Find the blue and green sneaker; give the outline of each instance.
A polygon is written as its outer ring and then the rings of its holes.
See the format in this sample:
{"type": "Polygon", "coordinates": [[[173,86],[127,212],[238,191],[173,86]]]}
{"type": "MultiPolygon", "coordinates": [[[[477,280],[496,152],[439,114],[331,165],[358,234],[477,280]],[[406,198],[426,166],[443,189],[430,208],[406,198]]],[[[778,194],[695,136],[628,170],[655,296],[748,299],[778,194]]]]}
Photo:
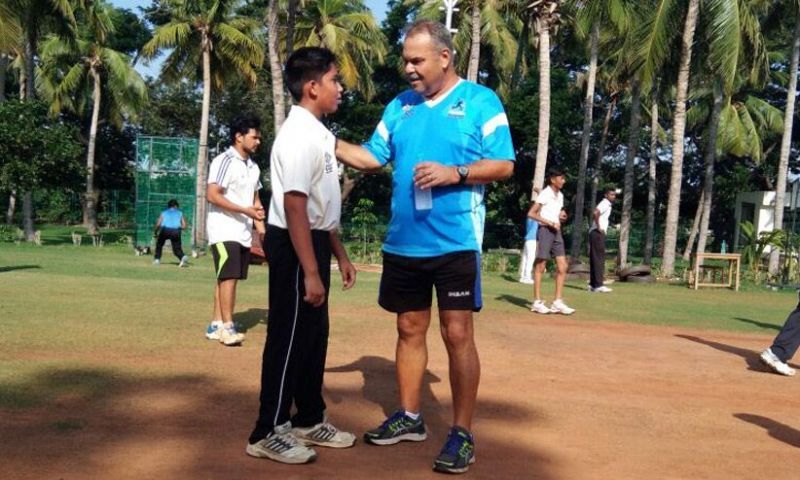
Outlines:
{"type": "Polygon", "coordinates": [[[453,426],[450,430],[445,444],[439,455],[434,461],[433,470],[438,472],[447,473],[464,473],[468,471],[470,465],[475,462],[475,446],[473,437],[468,431],[458,426],[453,426]]]}
{"type": "Polygon", "coordinates": [[[369,431],[364,434],[364,442],[376,445],[390,445],[398,443],[402,441],[424,441],[427,437],[426,429],[421,415],[417,420],[415,420],[407,416],[404,410],[398,410],[384,421],[378,428],[369,431]]]}

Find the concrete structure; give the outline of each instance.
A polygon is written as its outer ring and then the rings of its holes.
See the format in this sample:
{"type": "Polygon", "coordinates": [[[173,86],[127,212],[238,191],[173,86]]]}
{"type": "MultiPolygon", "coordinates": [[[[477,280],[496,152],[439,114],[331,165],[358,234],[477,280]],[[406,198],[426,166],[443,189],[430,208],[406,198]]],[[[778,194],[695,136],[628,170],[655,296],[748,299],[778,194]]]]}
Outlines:
{"type": "MultiPolygon", "coordinates": [[[[734,251],[739,251],[742,241],[740,234],[740,223],[747,221],[751,222],[756,228],[757,233],[772,231],[774,226],[775,191],[740,192],[736,197],[735,220],[734,251]]],[[[787,185],[787,191],[785,196],[784,209],[783,228],[797,232],[800,231],[800,177],[790,181],[787,185]]],[[[771,251],[769,245],[765,252],[771,251]]]]}

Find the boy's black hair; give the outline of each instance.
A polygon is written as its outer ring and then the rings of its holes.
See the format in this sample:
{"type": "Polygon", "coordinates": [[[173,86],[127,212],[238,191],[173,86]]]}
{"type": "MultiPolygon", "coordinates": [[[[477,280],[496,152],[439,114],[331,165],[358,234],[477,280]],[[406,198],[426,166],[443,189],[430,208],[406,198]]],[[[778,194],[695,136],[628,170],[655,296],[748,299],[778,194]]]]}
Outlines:
{"type": "Polygon", "coordinates": [[[239,134],[246,135],[251,129],[260,130],[261,124],[261,119],[256,115],[252,113],[244,113],[238,115],[233,118],[229,125],[229,133],[231,145],[235,144],[236,135],[239,134]]]}
{"type": "Polygon", "coordinates": [[[179,204],[177,200],[175,199],[170,199],[168,202],[167,207],[170,208],[178,208],[179,206],[179,204]]]}
{"type": "Polygon", "coordinates": [[[564,171],[559,168],[555,167],[551,169],[550,169],[547,174],[548,184],[549,180],[555,177],[561,176],[565,176],[565,175],[564,171]]]}
{"type": "Polygon", "coordinates": [[[610,192],[615,192],[616,194],[616,189],[617,189],[616,185],[612,184],[609,184],[604,187],[603,192],[604,195],[610,192]]]}
{"type": "Polygon", "coordinates": [[[304,84],[311,80],[319,81],[325,73],[327,73],[331,66],[336,64],[336,56],[329,49],[321,47],[303,47],[293,52],[287,61],[285,68],[285,72],[287,81],[287,87],[295,101],[299,102],[302,98],[304,84]]]}

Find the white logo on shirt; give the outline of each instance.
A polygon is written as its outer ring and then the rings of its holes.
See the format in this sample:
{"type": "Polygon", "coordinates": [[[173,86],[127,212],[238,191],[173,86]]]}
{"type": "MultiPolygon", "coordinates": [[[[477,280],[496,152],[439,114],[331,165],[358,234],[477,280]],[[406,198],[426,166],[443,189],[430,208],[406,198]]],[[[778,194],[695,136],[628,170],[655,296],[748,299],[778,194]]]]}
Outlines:
{"type": "Polygon", "coordinates": [[[454,298],[462,297],[466,297],[471,295],[471,291],[451,291],[449,292],[448,293],[448,297],[456,297],[454,298]]]}
{"type": "Polygon", "coordinates": [[[325,152],[324,155],[325,168],[325,172],[326,174],[334,172],[333,171],[333,163],[332,156],[329,152],[325,152]]]}

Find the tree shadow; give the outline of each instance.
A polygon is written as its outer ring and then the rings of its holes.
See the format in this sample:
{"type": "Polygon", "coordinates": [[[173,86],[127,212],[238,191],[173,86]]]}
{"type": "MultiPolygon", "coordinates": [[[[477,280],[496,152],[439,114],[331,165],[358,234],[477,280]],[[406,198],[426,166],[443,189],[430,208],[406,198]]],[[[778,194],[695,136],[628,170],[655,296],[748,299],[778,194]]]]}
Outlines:
{"type": "Polygon", "coordinates": [[[1,273],[18,270],[29,269],[40,269],[42,268],[38,265],[15,265],[11,266],[4,266],[0,267],[0,273],[1,273]]]}
{"type": "Polygon", "coordinates": [[[495,300],[506,302],[511,304],[522,308],[529,309],[531,304],[530,300],[519,297],[512,295],[506,294],[495,297],[495,300]]]}
{"type": "Polygon", "coordinates": [[[744,359],[749,369],[747,370],[765,372],[765,368],[761,365],[758,352],[712,341],[689,335],[679,334],[674,336],[705,345],[720,351],[736,355],[744,359]]]}
{"type": "Polygon", "coordinates": [[[776,421],[769,418],[757,415],[741,413],[733,414],[734,417],[744,421],[758,426],[764,428],[771,437],[796,448],[800,448],[800,431],[794,428],[776,421]]]}
{"type": "MultiPolygon", "coordinates": [[[[452,420],[451,403],[443,404],[432,390],[431,385],[443,381],[427,369],[422,382],[421,403],[429,438],[420,444],[403,442],[390,450],[383,447],[365,446],[360,455],[376,455],[380,462],[359,467],[361,473],[374,470],[372,478],[440,478],[435,474],[431,474],[429,464],[423,456],[435,457],[444,442],[452,420]],[[401,472],[405,474],[397,477],[386,476],[386,472],[401,472]]],[[[470,471],[480,469],[484,475],[475,478],[511,478],[554,479],[554,462],[541,453],[522,446],[509,435],[506,442],[497,438],[478,437],[476,447],[480,460],[470,471]]],[[[349,399],[356,400],[362,398],[379,406],[386,417],[397,410],[399,404],[394,361],[379,356],[363,356],[350,364],[326,368],[326,374],[335,373],[361,372],[364,381],[360,391],[347,389],[326,389],[326,394],[337,403],[349,403],[349,399]]],[[[510,422],[516,425],[543,423],[546,419],[536,411],[511,402],[481,399],[479,394],[476,410],[475,422],[487,420],[497,422],[510,422]]],[[[375,419],[373,428],[383,419],[375,419]]]]}
{"type": "Polygon", "coordinates": [[[252,308],[244,312],[235,313],[233,319],[238,331],[245,332],[259,324],[267,324],[268,314],[268,309],[262,308],[252,308]]]}
{"type": "Polygon", "coordinates": [[[763,329],[773,330],[777,330],[777,331],[781,330],[781,326],[773,324],[767,323],[745,318],[738,317],[734,317],[733,319],[744,323],[748,323],[759,327],[763,329]]]}

